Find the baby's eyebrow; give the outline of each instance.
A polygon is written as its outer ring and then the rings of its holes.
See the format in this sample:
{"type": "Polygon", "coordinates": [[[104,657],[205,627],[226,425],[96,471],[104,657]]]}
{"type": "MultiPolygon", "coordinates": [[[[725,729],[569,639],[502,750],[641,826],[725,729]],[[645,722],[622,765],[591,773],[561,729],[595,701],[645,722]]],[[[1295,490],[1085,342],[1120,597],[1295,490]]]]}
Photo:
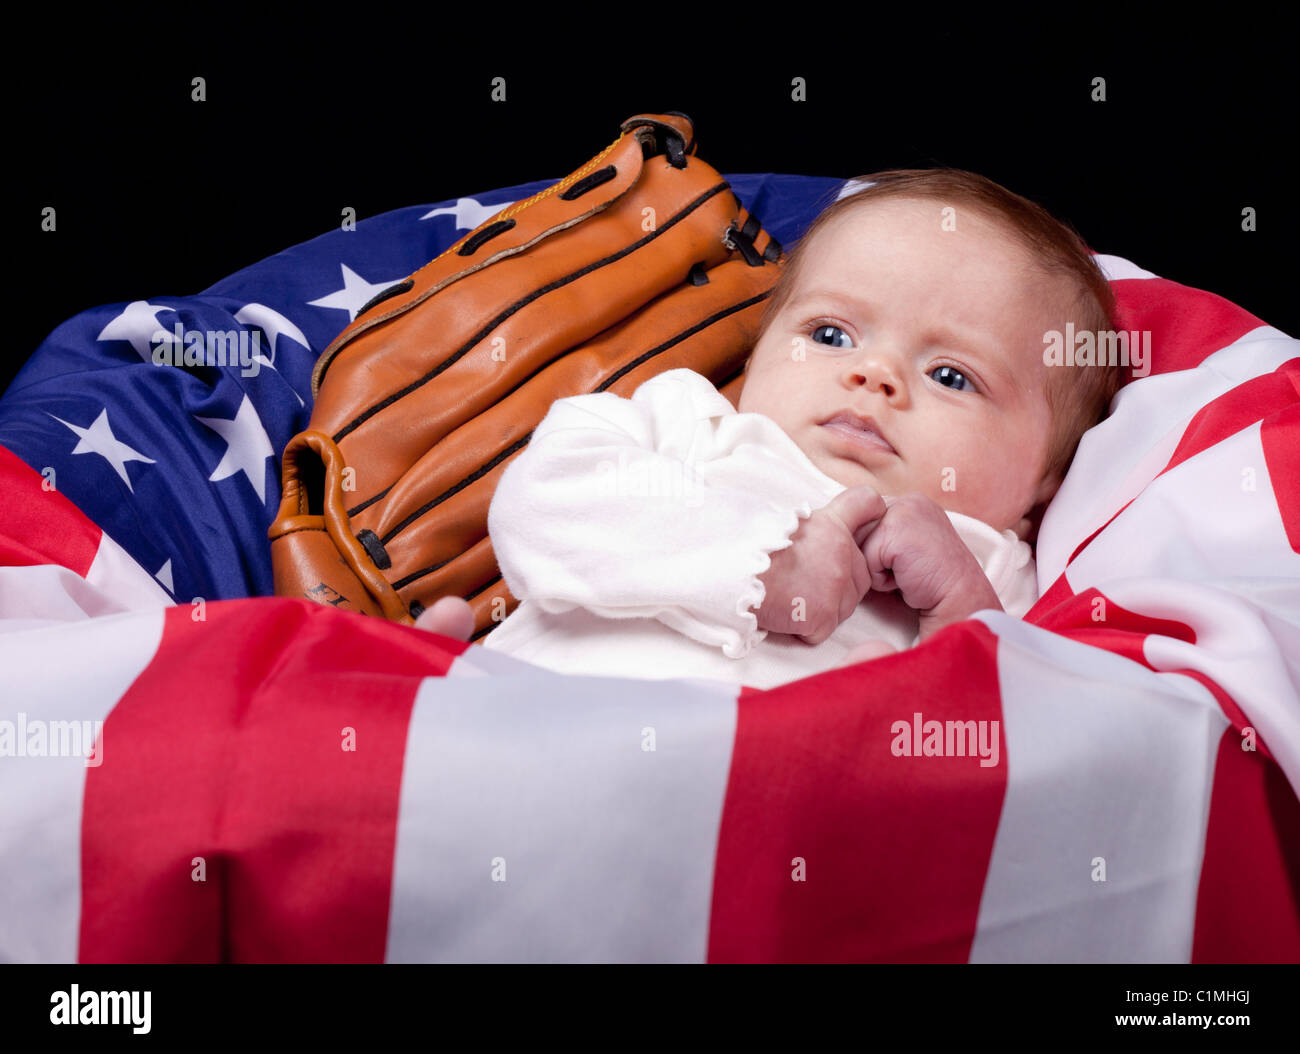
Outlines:
{"type": "Polygon", "coordinates": [[[987,345],[981,340],[975,339],[947,327],[939,326],[930,328],[926,334],[927,341],[940,344],[974,356],[975,364],[981,366],[998,375],[1006,384],[1015,384],[1015,377],[1007,364],[998,344],[987,345]]]}

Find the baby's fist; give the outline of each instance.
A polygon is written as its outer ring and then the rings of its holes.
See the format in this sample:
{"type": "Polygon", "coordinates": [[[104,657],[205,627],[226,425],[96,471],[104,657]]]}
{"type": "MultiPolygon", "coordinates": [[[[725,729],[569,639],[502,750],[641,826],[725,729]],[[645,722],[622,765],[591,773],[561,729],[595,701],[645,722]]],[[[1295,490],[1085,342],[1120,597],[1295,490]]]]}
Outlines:
{"type": "Polygon", "coordinates": [[[854,610],[871,586],[867,565],[860,547],[874,524],[886,511],[885,502],[873,488],[863,485],[847,489],[800,523],[787,547],[771,553],[769,569],[758,577],[765,588],[764,599],[755,613],[759,630],[798,636],[811,645],[823,643],[854,610]]]}
{"type": "Polygon", "coordinates": [[[886,499],[887,511],[863,547],[873,588],[882,591],[897,589],[906,603],[920,614],[920,637],[922,641],[948,624],[964,619],[980,609],[1001,610],[1001,604],[979,563],[957,533],[945,511],[928,496],[914,493],[886,499]]]}

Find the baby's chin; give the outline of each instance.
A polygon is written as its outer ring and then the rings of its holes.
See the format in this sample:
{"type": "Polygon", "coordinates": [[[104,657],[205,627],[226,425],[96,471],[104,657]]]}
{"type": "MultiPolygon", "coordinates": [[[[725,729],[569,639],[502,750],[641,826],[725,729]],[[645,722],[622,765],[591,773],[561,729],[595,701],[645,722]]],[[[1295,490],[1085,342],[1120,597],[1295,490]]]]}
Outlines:
{"type": "Polygon", "coordinates": [[[851,459],[820,454],[810,457],[814,464],[823,474],[847,488],[862,485],[870,486],[883,495],[908,492],[898,490],[896,482],[892,483],[882,479],[869,469],[851,459]]]}
{"type": "Polygon", "coordinates": [[[1017,516],[1015,523],[1000,523],[1006,518],[1004,510],[997,512],[991,509],[972,508],[954,500],[952,493],[937,493],[906,478],[885,477],[852,460],[818,454],[809,458],[823,474],[847,488],[862,485],[870,486],[885,498],[914,493],[926,494],[946,511],[961,514],[988,524],[998,530],[1012,529],[1023,538],[1030,530],[1028,521],[1017,516]]]}

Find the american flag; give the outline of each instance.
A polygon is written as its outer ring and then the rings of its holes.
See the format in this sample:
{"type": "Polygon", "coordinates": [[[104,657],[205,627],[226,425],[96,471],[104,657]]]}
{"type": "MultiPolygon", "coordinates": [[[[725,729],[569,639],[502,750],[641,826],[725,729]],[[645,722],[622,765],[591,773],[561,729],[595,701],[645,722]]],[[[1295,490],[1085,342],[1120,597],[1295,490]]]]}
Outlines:
{"type": "MultiPolygon", "coordinates": [[[[986,611],[907,652],[764,691],[696,679],[661,681],[559,675],[481,647],[297,599],[272,598],[266,530],[278,504],[278,453],[308,422],[314,357],[374,293],[401,279],[503,206],[546,187],[546,181],[376,217],[280,253],[195,296],[161,296],[85,311],[53,331],[0,401],[0,959],[31,962],[580,961],[1300,961],[1300,343],[1225,300],[1103,255],[1126,330],[1151,333],[1152,371],[1122,388],[1108,420],[1088,433],[1039,533],[1040,600],[1024,620],[986,611]],[[193,331],[258,335],[259,370],[152,362],[193,331]],[[973,728],[994,751],[959,749],[973,728]]],[[[791,242],[842,181],[753,174],[727,178],[776,239],[791,242]]]]}

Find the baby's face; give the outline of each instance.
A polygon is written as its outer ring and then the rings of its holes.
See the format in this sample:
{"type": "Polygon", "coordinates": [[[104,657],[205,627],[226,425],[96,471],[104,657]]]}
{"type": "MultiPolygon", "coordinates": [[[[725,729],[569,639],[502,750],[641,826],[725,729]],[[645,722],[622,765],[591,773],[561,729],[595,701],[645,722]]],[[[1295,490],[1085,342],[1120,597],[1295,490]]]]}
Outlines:
{"type": "Polygon", "coordinates": [[[803,261],[797,286],[755,346],[738,404],[739,412],[759,412],[775,420],[822,472],[846,486],[869,484],[886,496],[920,491],[947,509],[977,518],[996,528],[1026,530],[1025,513],[1054,494],[1059,479],[1043,480],[1051,423],[1045,392],[1044,332],[1059,327],[1065,286],[1033,270],[1023,249],[972,209],[956,206],[955,231],[941,228],[943,202],[895,197],[866,205],[817,235],[803,261]],[[875,438],[852,424],[831,423],[842,411],[870,421],[875,438]]]}

